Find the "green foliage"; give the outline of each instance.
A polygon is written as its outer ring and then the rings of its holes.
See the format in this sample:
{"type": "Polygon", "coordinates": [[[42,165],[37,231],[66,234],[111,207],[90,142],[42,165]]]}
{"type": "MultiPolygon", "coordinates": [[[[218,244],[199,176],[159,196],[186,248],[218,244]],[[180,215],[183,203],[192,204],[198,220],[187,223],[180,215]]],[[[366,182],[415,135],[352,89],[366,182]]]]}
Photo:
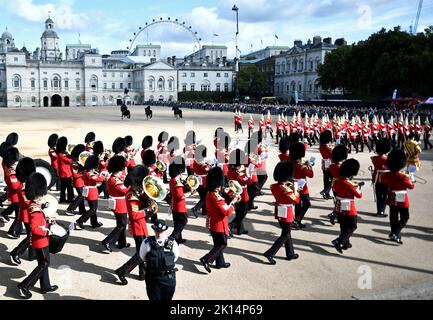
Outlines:
{"type": "Polygon", "coordinates": [[[228,103],[233,101],[234,97],[234,93],[230,92],[207,92],[195,91],[193,92],[189,91],[185,91],[187,92],[179,92],[178,95],[178,100],[181,101],[196,101],[207,102],[224,103],[228,103]]]}
{"type": "Polygon", "coordinates": [[[343,46],[334,50],[326,56],[324,64],[319,67],[319,82],[325,90],[339,88],[351,92],[354,96],[362,98],[380,98],[389,97],[394,89],[399,89],[399,96],[433,96],[433,82],[431,78],[433,71],[433,27],[429,27],[425,32],[414,35],[401,31],[400,26],[388,31],[383,29],[373,34],[366,40],[350,46],[343,46]]]}
{"type": "Polygon", "coordinates": [[[258,97],[263,92],[267,90],[266,78],[265,74],[259,71],[255,65],[245,65],[241,67],[239,74],[239,89],[240,95],[244,96],[258,97]]]}

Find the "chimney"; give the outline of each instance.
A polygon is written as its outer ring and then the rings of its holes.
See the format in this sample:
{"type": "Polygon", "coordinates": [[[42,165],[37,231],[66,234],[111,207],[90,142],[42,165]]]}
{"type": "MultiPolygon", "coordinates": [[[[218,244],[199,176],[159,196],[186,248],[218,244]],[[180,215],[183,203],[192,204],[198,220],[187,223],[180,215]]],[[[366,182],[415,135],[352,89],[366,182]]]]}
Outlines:
{"type": "Polygon", "coordinates": [[[302,40],[295,40],[294,42],[294,46],[301,47],[302,45],[302,40]]]}
{"type": "Polygon", "coordinates": [[[208,64],[210,60],[210,56],[206,56],[205,60],[206,64],[208,64]]]}
{"type": "Polygon", "coordinates": [[[151,58],[151,63],[155,63],[156,62],[156,58],[151,58]]]}
{"type": "Polygon", "coordinates": [[[176,64],[176,56],[172,56],[172,65],[175,66],[176,64]]]}
{"type": "Polygon", "coordinates": [[[343,38],[338,38],[337,40],[336,38],[335,44],[336,46],[340,46],[347,45],[347,43],[345,39],[343,38]]]}
{"type": "Polygon", "coordinates": [[[169,56],[167,59],[167,62],[170,66],[172,64],[171,59],[169,56]]]}
{"type": "Polygon", "coordinates": [[[323,42],[327,44],[332,45],[332,38],[330,37],[326,37],[328,38],[324,38],[323,41],[323,42]]]}
{"type": "Polygon", "coordinates": [[[227,62],[227,58],[225,55],[223,58],[223,65],[226,66],[227,62]]]}
{"type": "Polygon", "coordinates": [[[320,44],[322,40],[320,36],[316,36],[314,37],[313,38],[313,45],[318,45],[320,44]]]}
{"type": "Polygon", "coordinates": [[[220,61],[221,61],[220,57],[217,57],[216,60],[216,64],[219,65],[220,65],[220,61]]]}

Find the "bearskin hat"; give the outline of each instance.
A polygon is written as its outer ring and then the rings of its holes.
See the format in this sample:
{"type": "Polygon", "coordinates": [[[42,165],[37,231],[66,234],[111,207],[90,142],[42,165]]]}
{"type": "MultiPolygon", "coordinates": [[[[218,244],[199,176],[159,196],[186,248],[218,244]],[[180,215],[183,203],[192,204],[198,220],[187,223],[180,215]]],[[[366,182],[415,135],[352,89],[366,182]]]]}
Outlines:
{"type": "Polygon", "coordinates": [[[43,197],[44,196],[48,193],[47,182],[45,178],[42,174],[38,173],[32,173],[28,178],[26,182],[25,189],[25,195],[27,199],[32,201],[39,197],[43,197]]]}
{"type": "Polygon", "coordinates": [[[331,142],[332,142],[332,132],[329,130],[324,130],[320,135],[320,143],[321,145],[325,145],[331,142]]]}
{"type": "Polygon", "coordinates": [[[66,150],[68,143],[68,139],[65,137],[60,137],[57,142],[56,147],[56,153],[62,153],[66,152],[66,150]]]}
{"type": "Polygon", "coordinates": [[[84,152],[86,147],[82,144],[80,144],[75,146],[71,153],[71,157],[75,160],[77,160],[79,156],[82,152],[84,152]]]}
{"type": "Polygon", "coordinates": [[[118,137],[120,138],[115,139],[112,146],[112,151],[116,154],[117,154],[125,150],[126,146],[126,142],[124,138],[118,137]]]}
{"type": "Polygon", "coordinates": [[[9,148],[12,146],[7,142],[3,142],[2,144],[1,142],[0,149],[0,157],[3,157],[4,152],[9,148]]]}
{"type": "Polygon", "coordinates": [[[99,165],[99,157],[95,155],[92,155],[86,160],[85,165],[85,169],[88,171],[97,169],[99,165]]]}
{"type": "Polygon", "coordinates": [[[348,155],[348,151],[346,146],[340,144],[336,146],[335,146],[332,152],[332,162],[335,163],[339,163],[347,159],[348,155]]]}
{"type": "Polygon", "coordinates": [[[125,137],[126,147],[128,147],[132,145],[133,143],[133,137],[129,135],[125,137]]]}
{"type": "Polygon", "coordinates": [[[195,131],[191,130],[187,132],[186,136],[184,141],[186,146],[189,146],[196,143],[196,135],[195,131]]]}
{"type": "Polygon", "coordinates": [[[222,169],[219,167],[214,167],[208,172],[206,180],[206,187],[207,191],[212,191],[217,188],[221,188],[223,186],[224,182],[224,175],[222,169]]]}
{"type": "Polygon", "coordinates": [[[398,172],[404,168],[407,164],[407,159],[406,155],[403,150],[399,149],[394,149],[388,154],[387,161],[388,167],[390,171],[394,173],[398,172]]]}
{"type": "Polygon", "coordinates": [[[48,139],[48,146],[51,148],[55,148],[59,137],[58,136],[57,134],[52,134],[48,139]]]}
{"type": "Polygon", "coordinates": [[[149,175],[149,169],[147,166],[139,165],[128,169],[128,173],[125,180],[124,185],[127,187],[132,187],[141,186],[143,181],[145,177],[149,175]]]}
{"type": "Polygon", "coordinates": [[[108,172],[111,173],[116,173],[121,171],[125,169],[126,163],[126,161],[124,157],[120,156],[115,156],[111,158],[110,159],[107,168],[108,172]]]}
{"type": "Polygon", "coordinates": [[[203,161],[207,156],[207,150],[206,146],[202,145],[198,145],[195,151],[195,159],[199,162],[203,161]]]}
{"type": "Polygon", "coordinates": [[[185,172],[186,168],[185,161],[181,156],[177,156],[173,158],[171,163],[169,166],[169,176],[172,178],[174,178],[179,175],[185,172]]]}
{"type": "Polygon", "coordinates": [[[281,138],[279,145],[279,149],[280,153],[284,154],[288,151],[289,151],[291,144],[291,140],[289,136],[285,136],[281,138]]]}
{"type": "Polygon", "coordinates": [[[304,144],[300,142],[296,142],[291,145],[289,151],[290,149],[290,156],[291,160],[296,161],[302,159],[304,156],[305,158],[305,152],[306,152],[304,144]]]}
{"type": "Polygon", "coordinates": [[[151,136],[145,136],[142,141],[142,147],[143,149],[147,149],[151,147],[153,144],[153,137],[151,136]]]}
{"type": "Polygon", "coordinates": [[[92,150],[93,148],[93,154],[98,156],[102,154],[104,151],[104,146],[102,141],[96,141],[94,144],[92,150]]]}
{"type": "Polygon", "coordinates": [[[180,145],[179,139],[175,136],[171,136],[168,142],[167,148],[169,152],[174,152],[174,151],[179,149],[180,145]]]}
{"type": "Polygon", "coordinates": [[[360,164],[358,160],[354,159],[348,159],[343,162],[339,170],[339,173],[341,177],[348,178],[353,177],[357,175],[360,169],[360,164]]]}
{"type": "Polygon", "coordinates": [[[144,166],[150,167],[156,163],[156,156],[154,151],[152,150],[146,150],[143,155],[142,160],[144,166]]]}
{"type": "Polygon", "coordinates": [[[93,142],[94,140],[95,142],[96,136],[94,132],[90,132],[86,135],[85,139],[85,143],[87,144],[93,142]]]}
{"type": "Polygon", "coordinates": [[[165,131],[161,132],[158,136],[158,141],[159,143],[164,142],[166,142],[169,138],[169,134],[166,132],[165,131]]]}
{"type": "Polygon", "coordinates": [[[293,165],[291,162],[287,161],[282,161],[277,164],[277,165],[274,170],[273,176],[275,181],[279,182],[283,182],[291,180],[293,175],[294,169],[293,165]]]}
{"type": "Polygon", "coordinates": [[[6,167],[10,167],[15,163],[19,161],[19,152],[17,148],[13,147],[8,147],[3,153],[3,160],[6,167]]]}
{"type": "Polygon", "coordinates": [[[244,165],[247,163],[245,154],[242,150],[238,149],[236,149],[230,153],[229,160],[229,165],[231,165],[237,167],[244,165]]]}
{"type": "Polygon", "coordinates": [[[18,162],[16,169],[16,176],[18,180],[22,183],[25,183],[27,179],[32,173],[36,172],[36,168],[33,159],[27,157],[22,159],[18,162]]]}
{"type": "Polygon", "coordinates": [[[292,142],[299,142],[300,140],[300,136],[298,132],[295,132],[291,133],[290,137],[292,142]]]}
{"type": "Polygon", "coordinates": [[[12,133],[11,133],[7,136],[6,141],[7,142],[12,146],[13,146],[17,145],[19,136],[18,135],[18,134],[14,132],[12,133]]]}
{"type": "Polygon", "coordinates": [[[376,146],[376,153],[380,155],[383,155],[389,153],[391,150],[391,143],[389,139],[385,138],[384,138],[377,141],[376,146]]]}

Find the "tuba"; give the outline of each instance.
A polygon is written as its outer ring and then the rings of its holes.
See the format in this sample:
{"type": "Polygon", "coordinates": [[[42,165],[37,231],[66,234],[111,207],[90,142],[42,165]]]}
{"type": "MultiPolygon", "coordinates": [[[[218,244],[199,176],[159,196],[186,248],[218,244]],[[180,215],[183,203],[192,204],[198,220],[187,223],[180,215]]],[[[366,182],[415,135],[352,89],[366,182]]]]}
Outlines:
{"type": "Polygon", "coordinates": [[[240,201],[240,197],[243,192],[243,189],[239,182],[238,182],[234,180],[230,180],[228,183],[228,188],[227,188],[224,190],[228,197],[232,200],[236,198],[237,197],[239,197],[239,201],[238,202],[240,201]]]}
{"type": "Polygon", "coordinates": [[[157,202],[161,202],[162,201],[166,198],[167,194],[168,193],[167,188],[161,179],[151,176],[147,176],[143,181],[143,189],[147,196],[151,199],[157,202]]]}
{"type": "Polygon", "coordinates": [[[75,147],[77,145],[72,144],[68,144],[67,149],[67,153],[70,155],[75,147]]]}
{"type": "Polygon", "coordinates": [[[155,166],[158,170],[159,171],[162,173],[162,172],[166,172],[167,168],[167,165],[163,162],[158,160],[155,164],[155,166]]]}
{"type": "Polygon", "coordinates": [[[83,167],[84,167],[86,162],[88,158],[92,155],[91,152],[85,151],[81,153],[80,154],[78,158],[78,163],[83,167]]]}
{"type": "Polygon", "coordinates": [[[193,191],[197,190],[198,189],[200,185],[200,181],[199,180],[196,176],[192,175],[187,177],[186,182],[187,186],[193,191]]]}

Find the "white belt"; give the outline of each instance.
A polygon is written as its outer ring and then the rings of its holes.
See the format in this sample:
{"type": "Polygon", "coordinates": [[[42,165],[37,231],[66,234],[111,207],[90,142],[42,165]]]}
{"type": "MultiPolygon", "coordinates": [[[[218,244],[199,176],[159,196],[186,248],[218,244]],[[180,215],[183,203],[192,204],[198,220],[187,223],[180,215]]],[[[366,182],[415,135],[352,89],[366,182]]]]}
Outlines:
{"type": "Polygon", "coordinates": [[[396,202],[400,203],[404,203],[406,200],[407,191],[402,190],[394,191],[394,190],[390,192],[393,192],[395,194],[395,198],[396,202]]]}
{"type": "Polygon", "coordinates": [[[85,186],[86,188],[91,189],[97,189],[97,186],[85,186]]]}
{"type": "Polygon", "coordinates": [[[111,197],[111,196],[108,198],[115,200],[121,200],[126,198],[124,197],[111,197]]]}
{"type": "Polygon", "coordinates": [[[353,201],[354,203],[354,199],[349,199],[337,197],[337,201],[340,201],[340,210],[343,211],[350,211],[351,209],[351,205],[353,201]]]}
{"type": "Polygon", "coordinates": [[[242,186],[243,189],[247,189],[247,186],[242,186]]]}
{"type": "Polygon", "coordinates": [[[294,204],[279,204],[278,207],[293,208],[294,206],[294,204]]]}
{"type": "Polygon", "coordinates": [[[292,204],[282,204],[278,205],[277,213],[277,217],[286,219],[288,215],[287,213],[287,209],[290,208],[293,210],[294,205],[292,204]]]}

